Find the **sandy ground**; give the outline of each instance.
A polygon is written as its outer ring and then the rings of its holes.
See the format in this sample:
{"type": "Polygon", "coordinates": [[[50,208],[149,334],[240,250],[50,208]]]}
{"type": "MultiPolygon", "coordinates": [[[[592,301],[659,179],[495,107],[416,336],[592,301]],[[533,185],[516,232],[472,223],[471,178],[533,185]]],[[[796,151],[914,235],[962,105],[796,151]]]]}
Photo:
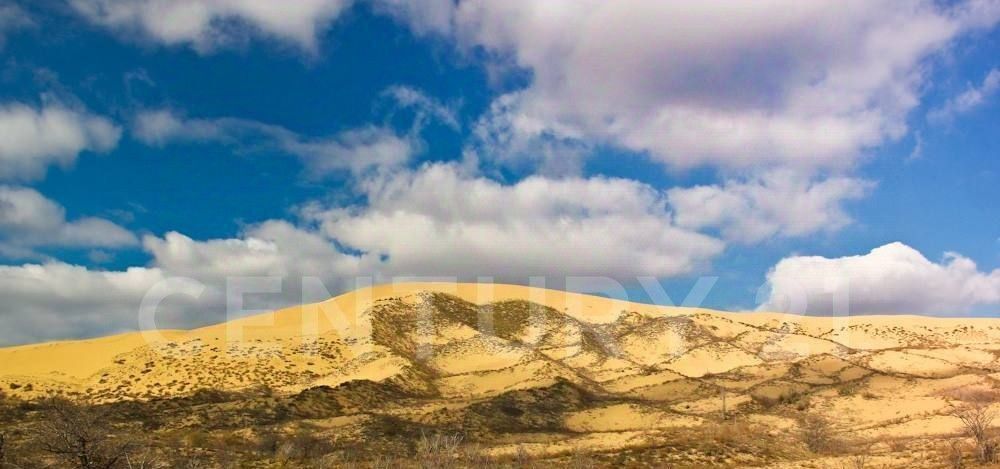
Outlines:
{"type": "MultiPolygon", "coordinates": [[[[503,285],[413,283],[369,287],[316,304],[299,306],[190,331],[148,331],[87,340],[55,342],[0,349],[0,385],[6,393],[29,398],[59,394],[105,401],[181,396],[203,388],[238,390],[264,384],[285,393],[361,379],[376,381],[392,379],[440,391],[440,399],[425,405],[438,410],[511,391],[552,385],[561,377],[604,397],[636,400],[569,413],[563,425],[576,436],[538,444],[538,451],[550,453],[570,452],[582,445],[594,450],[638,447],[649,443],[646,432],[695,425],[721,416],[721,388],[727,389],[727,412],[779,433],[793,427],[795,411],[824,414],[843,431],[860,438],[954,436],[960,426],[950,413],[958,404],[953,391],[971,386],[1000,387],[1000,320],[890,316],[810,317],[770,313],[729,313],[690,308],[661,307],[530,287],[503,285]],[[556,314],[496,317],[496,330],[486,330],[460,308],[451,311],[427,299],[442,293],[475,307],[496,302],[525,301],[551,308],[556,314]]],[[[516,446],[498,446],[491,451],[508,455],[516,446]]]]}

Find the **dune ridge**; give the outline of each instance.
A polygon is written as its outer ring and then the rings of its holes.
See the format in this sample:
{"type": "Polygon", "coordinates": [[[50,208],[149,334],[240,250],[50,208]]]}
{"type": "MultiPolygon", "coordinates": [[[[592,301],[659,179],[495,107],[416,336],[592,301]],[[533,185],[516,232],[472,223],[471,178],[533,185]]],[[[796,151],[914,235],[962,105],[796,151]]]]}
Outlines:
{"type": "MultiPolygon", "coordinates": [[[[1000,390],[1000,320],[884,316],[812,317],[760,312],[734,313],[633,303],[580,294],[511,285],[416,283],[374,286],[317,303],[288,308],[187,331],[146,331],[87,340],[55,342],[0,349],[0,390],[22,399],[60,396],[93,403],[164,402],[204,398],[204,392],[247,392],[259,415],[303,417],[338,438],[383,427],[454,429],[491,444],[481,451],[497,457],[513,457],[525,448],[537,457],[557,457],[578,448],[666,461],[679,456],[659,447],[664,438],[719,438],[715,421],[734,419],[768,438],[720,454],[708,449],[694,465],[723,462],[801,460],[803,452],[769,454],[777,448],[766,441],[795,441],[797,421],[805,414],[825,417],[843,434],[878,442],[902,438],[934,442],[960,434],[962,427],[953,411],[969,390],[1000,390]]],[[[902,467],[935,467],[896,450],[885,449],[889,461],[902,467]]]]}
{"type": "Polygon", "coordinates": [[[380,285],[356,290],[319,303],[288,308],[187,331],[144,331],[86,340],[53,342],[0,349],[0,384],[12,393],[33,396],[56,393],[108,400],[179,396],[204,387],[238,389],[263,384],[288,392],[360,379],[382,380],[418,371],[426,376],[427,385],[447,395],[466,392],[488,396],[526,383],[543,384],[559,377],[594,386],[602,392],[655,393],[655,387],[671,382],[656,373],[672,373],[668,378],[697,379],[775,363],[794,363],[815,356],[830,356],[887,375],[938,377],[957,374],[963,367],[978,366],[991,370],[1000,346],[1000,320],[886,316],[816,317],[761,312],[729,313],[696,308],[658,306],[539,288],[500,284],[408,283],[380,285]]]}

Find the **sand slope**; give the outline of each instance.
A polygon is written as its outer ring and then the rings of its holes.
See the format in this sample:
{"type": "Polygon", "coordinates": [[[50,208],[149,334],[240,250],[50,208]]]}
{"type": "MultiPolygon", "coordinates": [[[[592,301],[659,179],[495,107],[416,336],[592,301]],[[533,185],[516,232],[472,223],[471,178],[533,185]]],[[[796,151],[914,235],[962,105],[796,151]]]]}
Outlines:
{"type": "Polygon", "coordinates": [[[985,319],[946,319],[909,316],[830,318],[761,313],[726,313],[690,308],[661,307],[537,288],[510,285],[410,283],[368,287],[317,304],[294,307],[190,331],[150,331],[89,340],[57,342],[0,349],[0,384],[14,394],[38,395],[54,391],[108,400],[179,395],[207,387],[236,389],[264,384],[291,392],[319,384],[335,384],[353,379],[380,380],[406,373],[427,373],[428,385],[488,395],[526,383],[546,383],[560,376],[609,392],[635,392],[683,377],[726,379],[765,364],[800,362],[814,356],[837,357],[839,368],[854,367],[847,376],[811,372],[797,380],[813,384],[834,384],[846,378],[862,378],[868,370],[885,375],[942,378],[980,370],[996,371],[996,344],[1000,342],[1000,321],[985,319]]]}
{"type": "MultiPolygon", "coordinates": [[[[719,417],[723,388],[727,394],[727,412],[786,422],[784,417],[763,415],[769,402],[797,402],[804,395],[811,411],[824,413],[843,430],[871,436],[953,434],[957,421],[948,415],[955,391],[970,386],[999,387],[1000,319],[949,319],[908,316],[807,317],[766,313],[728,313],[690,308],[661,307],[529,287],[504,285],[411,283],[364,288],[317,304],[300,306],[189,331],[149,331],[88,340],[56,342],[0,349],[0,387],[8,394],[28,398],[61,395],[105,402],[184,396],[201,389],[243,390],[265,385],[286,396],[320,386],[334,386],[354,380],[384,382],[439,403],[427,406],[458,406],[510,392],[569,382],[597,396],[634,401],[569,414],[565,427],[576,432],[626,432],[679,427],[719,417]]],[[[616,433],[614,437],[636,442],[633,434],[616,433]]]]}
{"type": "MultiPolygon", "coordinates": [[[[30,399],[58,395],[98,402],[140,401],[188,396],[202,389],[237,391],[265,388],[296,402],[336,393],[366,394],[371,386],[385,386],[404,400],[380,402],[383,411],[416,422],[450,422],[487,432],[552,429],[545,443],[500,444],[487,451],[504,455],[522,447],[548,455],[584,446],[595,451],[639,451],[671,432],[709,431],[722,415],[724,394],[726,412],[772,438],[794,439],[795,418],[805,412],[823,415],[835,424],[840,434],[877,441],[895,438],[932,439],[953,436],[961,427],[951,413],[963,389],[1000,389],[1000,319],[949,319],[906,316],[807,317],[767,313],[730,313],[691,308],[661,307],[530,287],[504,285],[410,283],[369,287],[314,304],[299,306],[189,331],[148,331],[87,340],[45,343],[0,349],[0,388],[9,395],[30,399]],[[521,405],[525,414],[506,414],[521,405]]],[[[900,458],[900,468],[920,461],[900,458]]],[[[336,419],[318,425],[341,426],[336,419]]]]}

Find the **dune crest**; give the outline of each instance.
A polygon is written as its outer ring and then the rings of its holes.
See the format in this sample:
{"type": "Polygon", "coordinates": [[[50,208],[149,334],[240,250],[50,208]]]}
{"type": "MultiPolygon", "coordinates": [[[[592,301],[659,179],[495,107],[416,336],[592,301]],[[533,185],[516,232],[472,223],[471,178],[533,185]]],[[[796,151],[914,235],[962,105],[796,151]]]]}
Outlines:
{"type": "MultiPolygon", "coordinates": [[[[489,396],[514,389],[548,385],[563,378],[602,393],[653,398],[682,383],[697,387],[781,364],[800,366],[812,360],[838,360],[855,369],[853,379],[877,372],[887,377],[946,378],[977,370],[993,372],[1000,341],[1000,321],[896,316],[812,317],[770,313],[729,313],[693,308],[657,306],[539,288],[496,284],[404,283],[362,288],[317,304],[297,306],[188,331],[146,331],[88,340],[56,342],[0,349],[0,385],[12,394],[30,397],[59,394],[106,401],[184,396],[202,388],[237,390],[265,384],[287,394],[322,385],[332,386],[353,380],[400,380],[442,396],[489,396]]],[[[843,377],[820,370],[818,381],[839,382],[843,377]]]]}
{"type": "MultiPolygon", "coordinates": [[[[632,303],[593,296],[509,285],[415,283],[377,286],[351,292],[320,303],[289,308],[188,331],[147,331],[87,340],[56,342],[0,349],[0,386],[7,395],[24,399],[57,396],[116,407],[144,401],[156,416],[191,404],[217,410],[209,420],[177,420],[177,428],[196,426],[291,425],[288,419],[307,419],[332,438],[359,443],[376,434],[388,448],[429,432],[454,431],[485,445],[478,450],[483,457],[512,458],[525,451],[538,458],[561,458],[580,449],[608,456],[615,466],[633,458],[653,464],[738,465],[814,461],[817,455],[801,448],[802,418],[823,418],[843,441],[891,442],[904,437],[937,448],[963,430],[955,411],[973,391],[993,397],[1000,386],[1000,320],[931,318],[912,316],[810,317],[769,313],[733,313],[632,303]],[[713,448],[689,457],[662,446],[663,441],[684,441],[693,449],[710,440],[713,448]],[[734,446],[729,432],[744,432],[751,446],[734,446]]],[[[882,459],[900,467],[937,467],[900,447],[886,442],[882,459]]]]}

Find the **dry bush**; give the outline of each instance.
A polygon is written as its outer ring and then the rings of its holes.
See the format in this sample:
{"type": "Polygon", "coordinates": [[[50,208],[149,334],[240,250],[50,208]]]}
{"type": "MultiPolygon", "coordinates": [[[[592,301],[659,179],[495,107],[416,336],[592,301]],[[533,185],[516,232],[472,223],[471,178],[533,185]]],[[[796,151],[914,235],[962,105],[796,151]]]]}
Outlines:
{"type": "MultiPolygon", "coordinates": [[[[847,462],[842,466],[849,469],[865,469],[866,467],[870,467],[872,460],[872,449],[875,443],[871,441],[863,441],[855,440],[852,446],[851,455],[847,457],[847,462]]],[[[846,442],[843,449],[847,450],[846,442]]]]}
{"type": "Polygon", "coordinates": [[[529,452],[522,446],[518,446],[515,455],[514,459],[515,467],[522,469],[531,468],[533,465],[533,459],[529,452]]]}
{"type": "MultiPolygon", "coordinates": [[[[360,455],[357,451],[350,450],[335,454],[329,454],[317,460],[308,462],[304,467],[322,469],[332,468],[345,469],[359,469],[369,467],[369,465],[365,464],[360,455]]],[[[388,466],[378,466],[381,467],[390,467],[388,466]]]]}
{"type": "Polygon", "coordinates": [[[458,453],[463,437],[459,434],[442,434],[436,433],[428,435],[422,432],[421,437],[417,444],[417,457],[421,468],[426,469],[447,469],[460,467],[460,462],[458,458],[458,453]]]}
{"type": "Polygon", "coordinates": [[[892,452],[897,453],[906,451],[908,448],[908,443],[905,439],[897,438],[886,441],[888,446],[892,452]]]}
{"type": "Polygon", "coordinates": [[[945,453],[946,467],[953,469],[964,469],[964,464],[963,460],[964,456],[961,443],[958,441],[952,441],[945,453]]]}
{"type": "Polygon", "coordinates": [[[841,396],[854,396],[860,387],[860,383],[856,382],[845,383],[838,388],[838,394],[841,396]]]}
{"type": "Polygon", "coordinates": [[[722,445],[731,446],[740,444],[756,437],[754,430],[750,425],[742,421],[731,421],[714,425],[707,425],[706,429],[710,440],[722,445]]]}
{"type": "Polygon", "coordinates": [[[853,469],[865,469],[868,465],[870,461],[871,457],[866,453],[854,455],[848,458],[848,468],[853,469]]]}
{"type": "Polygon", "coordinates": [[[832,423],[823,416],[815,414],[808,414],[801,417],[798,422],[799,430],[799,436],[801,440],[812,453],[819,453],[827,451],[831,449],[834,439],[834,431],[832,423]]]}
{"type": "Polygon", "coordinates": [[[311,432],[300,430],[280,444],[277,450],[277,455],[280,459],[304,462],[318,459],[334,451],[333,445],[329,440],[315,436],[311,432]]]}
{"type": "Polygon", "coordinates": [[[264,431],[259,434],[256,442],[257,452],[262,455],[268,457],[272,457],[276,455],[281,445],[281,438],[275,431],[264,431]]]}
{"type": "Polygon", "coordinates": [[[501,467],[498,461],[484,452],[482,446],[476,443],[463,446],[461,455],[464,467],[485,468],[496,468],[501,467]]]}
{"type": "Polygon", "coordinates": [[[998,443],[989,432],[996,417],[996,411],[990,408],[990,402],[983,400],[974,400],[952,411],[952,415],[960,419],[967,435],[973,438],[976,444],[977,457],[981,463],[993,463],[998,462],[998,443]]]}
{"type": "Polygon", "coordinates": [[[399,467],[399,463],[395,459],[388,456],[383,455],[379,455],[373,459],[369,462],[370,469],[391,469],[399,467]]]}
{"type": "Polygon", "coordinates": [[[113,435],[109,423],[109,415],[104,411],[93,407],[78,405],[62,399],[53,399],[42,404],[44,417],[35,430],[35,438],[41,450],[62,461],[68,467],[80,469],[108,469],[126,467],[126,456],[133,447],[131,442],[113,435]]]}
{"type": "Polygon", "coordinates": [[[172,466],[163,461],[156,452],[146,448],[141,450],[126,451],[124,455],[124,462],[121,466],[126,469],[164,469],[172,466]]]}
{"type": "Polygon", "coordinates": [[[764,409],[768,410],[780,405],[793,405],[797,410],[804,411],[810,407],[809,397],[807,393],[797,389],[785,389],[775,395],[754,391],[750,393],[750,398],[764,409]]]}

